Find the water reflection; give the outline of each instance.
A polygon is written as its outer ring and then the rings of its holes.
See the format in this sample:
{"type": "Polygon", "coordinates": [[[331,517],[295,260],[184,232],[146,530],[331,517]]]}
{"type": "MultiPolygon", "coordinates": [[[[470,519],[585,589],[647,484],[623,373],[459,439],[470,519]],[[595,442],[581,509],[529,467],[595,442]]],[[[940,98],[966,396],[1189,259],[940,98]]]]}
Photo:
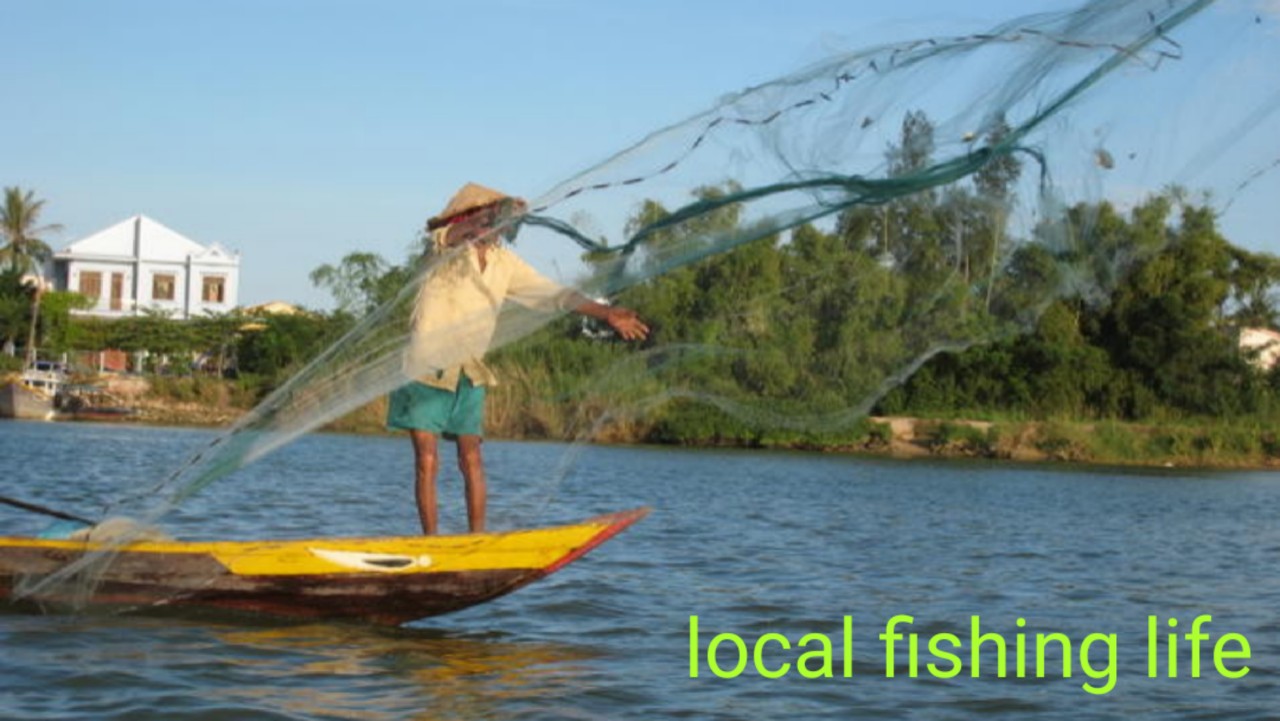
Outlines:
{"type": "Polygon", "coordinates": [[[558,643],[514,641],[495,635],[476,637],[425,629],[387,629],[321,624],[252,627],[174,619],[90,616],[30,616],[0,614],[0,644],[21,658],[22,669],[8,667],[11,661],[0,661],[0,678],[26,678],[23,690],[0,681],[5,711],[21,717],[59,717],[132,718],[140,695],[151,709],[162,699],[168,713],[204,712],[234,718],[459,719],[509,717],[513,709],[554,707],[558,698],[590,685],[590,662],[600,655],[588,648],[558,643]],[[40,677],[63,679],[30,695],[40,677]]]}
{"type": "Polygon", "coordinates": [[[509,714],[512,704],[549,705],[568,688],[580,689],[588,673],[586,663],[598,655],[589,650],[571,645],[509,641],[497,638],[470,638],[427,629],[384,629],[327,625],[309,625],[256,629],[219,630],[212,633],[225,648],[219,656],[249,664],[260,685],[236,688],[235,694],[243,703],[253,706],[269,705],[290,713],[355,718],[483,718],[509,714]]]}

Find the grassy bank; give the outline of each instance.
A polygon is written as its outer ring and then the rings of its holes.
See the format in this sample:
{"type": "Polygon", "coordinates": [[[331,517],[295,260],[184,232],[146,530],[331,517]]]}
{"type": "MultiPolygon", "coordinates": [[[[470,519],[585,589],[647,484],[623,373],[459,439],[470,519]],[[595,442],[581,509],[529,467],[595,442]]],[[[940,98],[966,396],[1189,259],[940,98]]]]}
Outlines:
{"type": "MultiPolygon", "coordinates": [[[[979,458],[1001,460],[1129,465],[1252,468],[1280,467],[1280,433],[1257,421],[1169,421],[1157,423],[1128,423],[1115,421],[922,419],[902,417],[868,418],[838,432],[818,433],[772,429],[744,434],[713,433],[676,437],[658,421],[609,416],[605,402],[583,406],[529,401],[523,378],[517,375],[489,395],[487,435],[494,438],[540,440],[581,440],[619,444],[660,443],[693,447],[740,447],[838,452],[910,458],[979,458]]],[[[154,378],[145,392],[134,395],[139,423],[214,426],[228,424],[252,406],[256,395],[248,384],[205,378],[154,378]]],[[[353,433],[385,433],[386,398],[381,398],[325,426],[326,431],[353,433]]]]}

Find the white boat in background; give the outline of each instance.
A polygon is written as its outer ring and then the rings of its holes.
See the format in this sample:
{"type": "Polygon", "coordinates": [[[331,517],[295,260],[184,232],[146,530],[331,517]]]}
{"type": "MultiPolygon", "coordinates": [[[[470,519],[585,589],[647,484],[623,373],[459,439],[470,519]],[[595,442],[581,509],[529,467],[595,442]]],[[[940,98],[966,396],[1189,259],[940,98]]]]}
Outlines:
{"type": "Polygon", "coordinates": [[[15,381],[0,387],[0,418],[30,419],[37,420],[51,420],[54,414],[53,397],[41,391],[30,388],[20,382],[15,381]]]}
{"type": "Polygon", "coordinates": [[[55,398],[61,388],[69,379],[63,364],[50,361],[37,361],[22,373],[19,379],[0,387],[0,418],[51,420],[55,413],[55,398]]]}

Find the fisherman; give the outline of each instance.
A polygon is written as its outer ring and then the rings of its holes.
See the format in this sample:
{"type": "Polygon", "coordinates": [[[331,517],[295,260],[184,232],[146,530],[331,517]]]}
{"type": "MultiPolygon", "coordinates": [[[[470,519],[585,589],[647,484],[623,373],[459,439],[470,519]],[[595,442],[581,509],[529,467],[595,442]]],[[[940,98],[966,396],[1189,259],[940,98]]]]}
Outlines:
{"type": "Polygon", "coordinates": [[[459,467],[464,479],[469,527],[472,534],[485,531],[487,489],[481,450],[485,389],[498,381],[483,359],[496,330],[503,301],[509,299],[532,309],[550,312],[571,311],[606,322],[623,340],[643,340],[650,330],[631,309],[597,303],[540,275],[501,241],[514,239],[518,217],[528,209],[523,200],[471,182],[460,189],[440,214],[430,219],[427,225],[438,261],[428,270],[414,309],[405,366],[412,381],[390,394],[387,426],[408,431],[415,453],[416,496],[420,520],[425,534],[436,534],[438,526],[436,479],[438,468],[437,440],[441,435],[456,441],[459,467]]]}

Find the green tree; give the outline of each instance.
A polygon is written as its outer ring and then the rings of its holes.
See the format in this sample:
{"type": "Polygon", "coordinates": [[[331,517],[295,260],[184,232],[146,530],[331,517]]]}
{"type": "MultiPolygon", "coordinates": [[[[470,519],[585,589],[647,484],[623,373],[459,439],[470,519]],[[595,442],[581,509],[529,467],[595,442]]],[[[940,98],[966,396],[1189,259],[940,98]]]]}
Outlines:
{"type": "MultiPolygon", "coordinates": [[[[987,133],[986,142],[988,148],[1004,150],[991,154],[991,159],[973,176],[979,197],[987,208],[991,238],[989,257],[989,276],[995,276],[1008,219],[1013,209],[1013,186],[1021,175],[1021,161],[1011,152],[1002,148],[1012,130],[1002,115],[987,133]]],[[[984,306],[990,309],[994,284],[988,283],[984,306]]]]}
{"type": "Polygon", "coordinates": [[[1187,204],[1178,193],[1166,191],[1135,207],[1127,221],[1104,204],[1099,213],[1078,212],[1076,220],[1089,222],[1093,275],[1104,287],[1107,282],[1115,287],[1105,308],[1084,312],[1083,326],[1095,345],[1108,351],[1114,371],[1104,397],[1103,408],[1138,417],[1158,407],[1176,413],[1224,415],[1252,412],[1268,402],[1258,390],[1259,380],[1239,353],[1225,313],[1236,279],[1245,282],[1233,260],[1240,257],[1217,231],[1211,208],[1187,204]]]}
{"type": "Polygon", "coordinates": [[[95,301],[79,293],[68,291],[52,291],[46,294],[42,302],[41,319],[43,343],[54,353],[61,353],[69,351],[77,347],[77,327],[72,318],[71,310],[85,310],[93,307],[95,301]]]}
{"type": "Polygon", "coordinates": [[[314,269],[309,276],[314,286],[328,289],[337,303],[337,310],[345,312],[353,312],[363,316],[375,308],[399,287],[389,288],[401,276],[397,275],[389,282],[383,282],[391,268],[383,258],[375,253],[357,251],[348,254],[336,265],[324,264],[314,269]]]}
{"type": "Polygon", "coordinates": [[[11,268],[0,268],[0,345],[11,343],[17,344],[28,329],[30,306],[31,302],[30,295],[33,289],[22,282],[22,273],[11,268]]]}
{"type": "Polygon", "coordinates": [[[34,192],[29,190],[24,193],[19,187],[5,187],[4,207],[0,207],[0,238],[4,241],[0,249],[0,262],[19,273],[33,272],[39,277],[31,302],[31,314],[26,352],[28,364],[35,362],[37,334],[41,298],[43,292],[40,268],[52,256],[52,249],[39,237],[44,233],[60,231],[62,227],[56,224],[40,226],[40,216],[46,201],[34,199],[34,192]]]}
{"type": "Polygon", "coordinates": [[[266,378],[268,387],[284,379],[287,373],[311,357],[328,342],[332,341],[349,328],[350,316],[340,313],[326,316],[305,313],[294,315],[271,315],[258,320],[254,329],[240,333],[236,351],[240,372],[266,378]]]}
{"type": "Polygon", "coordinates": [[[224,314],[208,313],[204,316],[187,321],[190,325],[194,351],[201,355],[201,369],[211,369],[216,376],[223,376],[231,366],[241,330],[251,319],[238,310],[224,314]]]}
{"type": "MultiPolygon", "coordinates": [[[[945,223],[938,213],[937,194],[931,189],[921,189],[885,203],[872,215],[871,228],[877,237],[883,261],[887,264],[890,260],[909,276],[917,289],[933,285],[951,271],[952,262],[943,241],[945,223]]],[[[932,163],[936,145],[934,125],[923,111],[910,111],[904,116],[899,143],[886,150],[887,175],[896,180],[925,171],[932,163]]],[[[902,186],[912,187],[908,180],[902,186]]]]}
{"type": "Polygon", "coordinates": [[[1229,250],[1232,260],[1230,277],[1233,308],[1229,318],[1239,326],[1275,328],[1280,322],[1280,309],[1277,309],[1274,291],[1280,280],[1280,259],[1268,254],[1251,252],[1233,246],[1229,250]]]}
{"type": "Polygon", "coordinates": [[[934,134],[935,128],[933,123],[923,111],[908,111],[904,118],[901,129],[901,139],[899,145],[890,147],[887,153],[889,177],[899,177],[918,172],[926,168],[931,161],[936,145],[934,134]]]}

